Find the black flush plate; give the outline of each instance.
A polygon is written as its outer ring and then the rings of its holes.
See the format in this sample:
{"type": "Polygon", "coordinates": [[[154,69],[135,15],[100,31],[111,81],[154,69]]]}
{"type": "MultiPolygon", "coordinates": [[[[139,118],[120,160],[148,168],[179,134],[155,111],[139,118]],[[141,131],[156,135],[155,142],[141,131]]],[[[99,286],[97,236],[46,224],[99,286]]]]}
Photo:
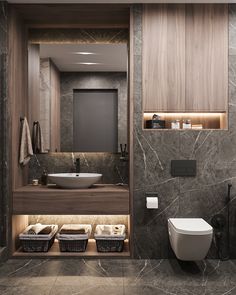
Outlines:
{"type": "Polygon", "coordinates": [[[192,177],[196,176],[196,160],[172,160],[171,163],[171,175],[175,177],[192,177]]]}

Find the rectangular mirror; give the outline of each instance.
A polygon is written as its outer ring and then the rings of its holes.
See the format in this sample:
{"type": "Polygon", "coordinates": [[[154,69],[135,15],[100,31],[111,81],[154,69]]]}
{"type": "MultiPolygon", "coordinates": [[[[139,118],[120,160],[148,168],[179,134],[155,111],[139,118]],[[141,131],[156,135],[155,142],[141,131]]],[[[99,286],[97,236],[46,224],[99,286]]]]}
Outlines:
{"type": "Polygon", "coordinates": [[[81,152],[87,151],[88,152],[117,152],[118,140],[118,94],[117,90],[113,90],[97,89],[89,90],[74,90],[73,95],[73,150],[81,152]]]}
{"type": "Polygon", "coordinates": [[[47,42],[37,43],[29,43],[28,57],[29,77],[29,98],[32,121],[38,121],[40,125],[43,141],[43,145],[42,152],[110,152],[115,153],[119,151],[120,144],[127,144],[127,106],[128,102],[127,95],[128,91],[127,82],[127,68],[128,62],[127,43],[109,44],[96,43],[82,44],[69,43],[67,42],[58,44],[47,42]]]}

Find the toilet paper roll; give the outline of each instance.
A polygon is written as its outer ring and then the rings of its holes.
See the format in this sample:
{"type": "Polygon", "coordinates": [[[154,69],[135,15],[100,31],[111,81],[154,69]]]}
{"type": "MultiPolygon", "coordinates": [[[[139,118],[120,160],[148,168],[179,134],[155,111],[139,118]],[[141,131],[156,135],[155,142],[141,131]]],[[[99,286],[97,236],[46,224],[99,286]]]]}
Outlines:
{"type": "Polygon", "coordinates": [[[158,198],[156,197],[146,197],[146,205],[147,209],[157,209],[158,207],[158,198]]]}

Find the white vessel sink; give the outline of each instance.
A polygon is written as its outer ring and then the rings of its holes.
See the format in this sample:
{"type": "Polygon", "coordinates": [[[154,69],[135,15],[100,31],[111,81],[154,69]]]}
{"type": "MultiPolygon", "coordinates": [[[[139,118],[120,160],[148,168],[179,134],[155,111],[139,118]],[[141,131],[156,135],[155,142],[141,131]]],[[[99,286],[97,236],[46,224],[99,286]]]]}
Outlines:
{"type": "Polygon", "coordinates": [[[57,173],[55,174],[48,174],[49,180],[55,184],[62,188],[74,189],[79,188],[88,188],[99,181],[101,179],[102,175],[103,174],[89,173],[57,173]]]}

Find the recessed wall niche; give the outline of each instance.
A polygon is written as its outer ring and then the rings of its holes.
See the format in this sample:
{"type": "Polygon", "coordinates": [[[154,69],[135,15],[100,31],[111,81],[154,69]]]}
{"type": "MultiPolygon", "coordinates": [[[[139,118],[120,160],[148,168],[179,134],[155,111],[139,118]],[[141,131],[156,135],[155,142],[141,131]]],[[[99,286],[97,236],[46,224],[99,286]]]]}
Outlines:
{"type": "Polygon", "coordinates": [[[195,130],[218,130],[227,129],[228,127],[227,112],[209,112],[197,113],[199,112],[194,113],[182,112],[184,113],[178,112],[174,113],[170,112],[147,112],[143,114],[143,130],[164,130],[168,129],[179,130],[184,130],[188,129],[195,130]]]}
{"type": "Polygon", "coordinates": [[[53,224],[58,225],[59,230],[63,224],[92,224],[92,232],[85,252],[60,252],[57,238],[48,252],[30,252],[32,253],[23,252],[17,234],[13,230],[14,241],[13,247],[14,251],[13,256],[16,257],[22,257],[29,256],[34,257],[43,256],[52,257],[63,256],[61,257],[80,256],[89,257],[93,256],[104,257],[108,256],[121,257],[129,257],[130,253],[129,242],[130,236],[129,215],[23,215],[13,215],[13,222],[20,222],[23,227],[25,228],[29,225],[37,223],[48,224],[53,224]],[[96,243],[94,237],[95,227],[99,224],[124,224],[126,228],[126,237],[123,252],[105,253],[97,252],[96,243]]]}

